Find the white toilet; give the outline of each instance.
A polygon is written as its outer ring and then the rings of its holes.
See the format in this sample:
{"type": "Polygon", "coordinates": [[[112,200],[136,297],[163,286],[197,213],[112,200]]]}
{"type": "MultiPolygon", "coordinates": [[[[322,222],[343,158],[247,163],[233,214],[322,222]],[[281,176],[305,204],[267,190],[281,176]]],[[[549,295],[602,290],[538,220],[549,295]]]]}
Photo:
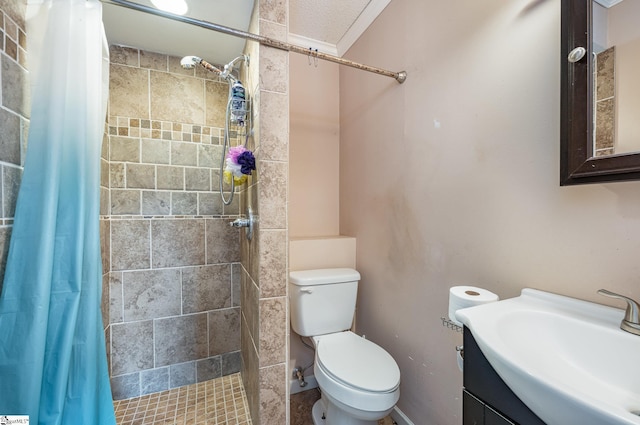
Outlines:
{"type": "Polygon", "coordinates": [[[314,373],[323,397],[313,405],[313,425],[372,425],[390,413],[399,398],[400,371],[395,361],[384,349],[350,331],[355,310],[358,283],[360,276],[356,270],[346,268],[297,271],[291,272],[289,289],[292,328],[297,334],[312,338],[316,350],[314,368],[314,373]]]}

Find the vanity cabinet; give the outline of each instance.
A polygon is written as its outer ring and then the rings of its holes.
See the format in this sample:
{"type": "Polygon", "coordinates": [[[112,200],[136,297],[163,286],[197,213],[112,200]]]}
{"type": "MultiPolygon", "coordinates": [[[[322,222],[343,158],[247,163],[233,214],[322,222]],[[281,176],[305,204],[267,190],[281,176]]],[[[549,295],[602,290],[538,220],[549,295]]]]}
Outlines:
{"type": "Polygon", "coordinates": [[[509,388],[503,380],[497,374],[481,351],[469,330],[465,326],[464,331],[464,362],[463,383],[464,387],[463,398],[463,425],[545,425],[509,388]]]}
{"type": "Polygon", "coordinates": [[[515,425],[515,423],[502,415],[491,407],[480,400],[468,391],[464,390],[463,393],[463,425],[515,425]]]}

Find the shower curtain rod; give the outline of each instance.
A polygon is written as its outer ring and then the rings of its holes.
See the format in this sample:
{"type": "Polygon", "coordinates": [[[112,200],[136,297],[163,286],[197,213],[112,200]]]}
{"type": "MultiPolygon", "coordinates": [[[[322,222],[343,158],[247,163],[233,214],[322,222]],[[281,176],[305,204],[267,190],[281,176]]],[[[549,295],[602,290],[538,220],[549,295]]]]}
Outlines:
{"type": "Polygon", "coordinates": [[[318,49],[304,48],[299,46],[251,33],[239,30],[213,23],[184,16],[177,15],[147,6],[124,0],[100,0],[102,3],[115,5],[171,19],[177,21],[197,26],[211,30],[257,42],[263,45],[286,51],[307,55],[316,58],[389,77],[394,78],[398,83],[402,83],[406,80],[407,74],[405,71],[395,72],[362,64],[328,54],[316,51],[318,49]]]}

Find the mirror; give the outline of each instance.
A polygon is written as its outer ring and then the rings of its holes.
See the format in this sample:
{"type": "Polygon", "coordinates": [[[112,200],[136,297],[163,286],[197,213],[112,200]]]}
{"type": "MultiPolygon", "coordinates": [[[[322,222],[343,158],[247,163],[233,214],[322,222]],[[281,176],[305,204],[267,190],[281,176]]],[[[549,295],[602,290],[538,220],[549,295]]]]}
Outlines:
{"type": "Polygon", "coordinates": [[[567,185],[640,179],[640,121],[636,118],[640,111],[640,82],[631,80],[624,71],[636,64],[640,67],[640,29],[637,24],[640,13],[640,2],[633,0],[597,0],[597,4],[587,0],[562,0],[561,59],[562,80],[561,85],[561,166],[560,185],[567,185]],[[586,54],[572,63],[568,56],[577,47],[585,47],[586,54]],[[634,45],[639,48],[630,54],[634,45]]]}

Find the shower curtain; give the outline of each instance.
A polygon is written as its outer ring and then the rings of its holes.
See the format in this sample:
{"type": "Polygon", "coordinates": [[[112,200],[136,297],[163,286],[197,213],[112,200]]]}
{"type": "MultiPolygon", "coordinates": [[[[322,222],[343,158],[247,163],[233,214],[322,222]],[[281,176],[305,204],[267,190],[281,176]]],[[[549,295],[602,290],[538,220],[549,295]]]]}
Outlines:
{"type": "Polygon", "coordinates": [[[25,166],[18,198],[0,305],[0,415],[29,415],[30,424],[115,424],[107,365],[104,335],[100,307],[102,280],[99,227],[99,195],[101,143],[104,130],[108,84],[108,51],[102,27],[102,9],[98,0],[29,0],[27,11],[27,26],[32,109],[25,166]]]}

